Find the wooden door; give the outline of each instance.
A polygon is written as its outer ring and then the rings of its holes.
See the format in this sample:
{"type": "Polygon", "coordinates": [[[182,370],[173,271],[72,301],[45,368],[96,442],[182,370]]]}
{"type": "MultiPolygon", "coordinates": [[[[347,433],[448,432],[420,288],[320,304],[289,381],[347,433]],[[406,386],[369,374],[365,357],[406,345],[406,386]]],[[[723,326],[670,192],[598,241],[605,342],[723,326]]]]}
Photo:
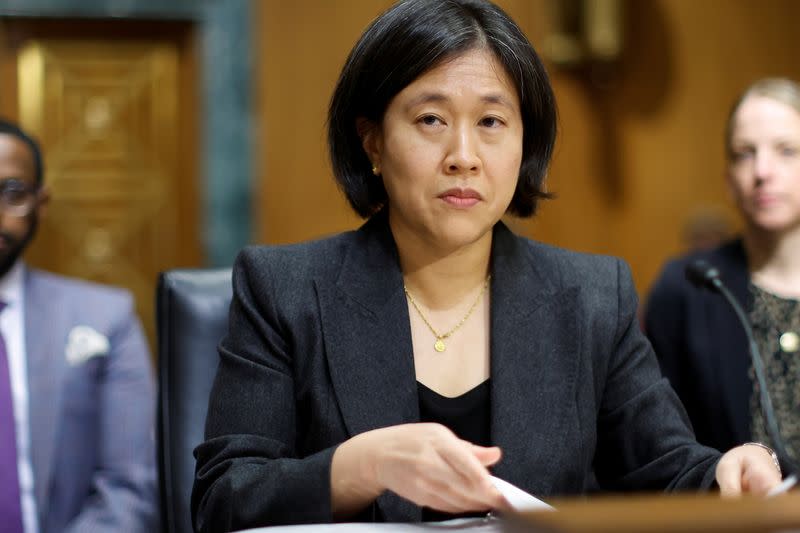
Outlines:
{"type": "Polygon", "coordinates": [[[51,201],[26,258],[30,265],[71,276],[123,286],[133,291],[152,348],[154,344],[154,294],[156,277],[159,271],[180,266],[198,266],[202,263],[197,215],[198,193],[195,39],[191,24],[142,21],[4,19],[0,33],[0,114],[16,121],[40,140],[44,154],[46,183],[51,191],[51,201]]]}

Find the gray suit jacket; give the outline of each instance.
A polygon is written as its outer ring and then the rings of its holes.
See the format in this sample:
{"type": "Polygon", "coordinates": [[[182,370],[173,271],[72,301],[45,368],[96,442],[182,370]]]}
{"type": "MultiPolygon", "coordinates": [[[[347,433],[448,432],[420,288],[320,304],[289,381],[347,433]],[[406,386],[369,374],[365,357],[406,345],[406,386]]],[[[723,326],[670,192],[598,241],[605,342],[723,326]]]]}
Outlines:
{"type": "MultiPolygon", "coordinates": [[[[220,346],[220,365],[211,396],[204,443],[196,449],[197,471],[193,496],[194,525],[201,531],[220,531],[280,523],[330,521],[330,462],[336,446],[353,435],[376,428],[420,420],[408,313],[396,248],[383,212],[356,231],[317,242],[281,247],[251,247],[241,253],[234,268],[234,289],[229,333],[220,346]]],[[[696,444],[680,403],[660,373],[654,353],[636,323],[636,297],[627,267],[619,260],[569,252],[519,238],[501,223],[494,229],[491,294],[491,441],[503,449],[503,459],[493,470],[494,474],[541,497],[583,493],[592,485],[594,472],[601,486],[614,490],[694,488],[712,483],[718,452],[696,444]]],[[[392,521],[419,521],[420,508],[387,491],[361,518],[392,521]]]]}
{"type": "Polygon", "coordinates": [[[42,533],[73,532],[151,532],[157,523],[157,509],[154,438],[155,393],[148,348],[129,293],[122,290],[65,278],[29,269],[25,281],[25,336],[28,370],[31,456],[38,516],[42,533]],[[103,337],[108,341],[104,350],[103,337]]]}

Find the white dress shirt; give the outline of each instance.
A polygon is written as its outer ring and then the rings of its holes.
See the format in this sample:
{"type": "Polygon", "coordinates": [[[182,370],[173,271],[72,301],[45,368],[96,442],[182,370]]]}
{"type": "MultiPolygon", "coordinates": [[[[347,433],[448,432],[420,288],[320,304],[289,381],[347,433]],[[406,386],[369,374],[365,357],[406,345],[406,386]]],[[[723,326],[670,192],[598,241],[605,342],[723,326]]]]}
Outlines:
{"type": "Polygon", "coordinates": [[[36,507],[30,445],[30,424],[28,404],[28,389],[24,318],[24,289],[25,265],[20,259],[0,281],[0,300],[6,303],[6,307],[0,314],[0,331],[5,342],[8,357],[15,424],[18,461],[18,473],[20,488],[23,525],[25,533],[38,533],[38,521],[36,507]]]}

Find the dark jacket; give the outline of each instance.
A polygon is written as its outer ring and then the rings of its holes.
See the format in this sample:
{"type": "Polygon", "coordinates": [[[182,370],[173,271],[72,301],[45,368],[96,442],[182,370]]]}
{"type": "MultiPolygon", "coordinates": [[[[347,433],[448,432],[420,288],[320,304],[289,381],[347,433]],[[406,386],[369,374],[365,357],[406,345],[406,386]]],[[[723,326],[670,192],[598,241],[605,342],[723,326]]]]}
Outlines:
{"type": "Polygon", "coordinates": [[[750,400],[752,386],[748,373],[750,362],[747,339],[733,311],[721,295],[695,287],[684,278],[686,264],[701,257],[719,270],[721,278],[747,311],[752,307],[752,296],[749,290],[749,276],[744,249],[741,240],[735,240],[713,250],[691,254],[668,263],[654,286],[647,302],[645,317],[645,328],[657,354],[662,370],[685,405],[699,442],[723,451],[751,440],[750,421],[750,400]]]}
{"type": "MultiPolygon", "coordinates": [[[[230,332],[220,345],[220,364],[210,402],[205,442],[196,449],[197,469],[192,502],[196,527],[201,531],[218,531],[281,523],[330,521],[330,462],[336,446],[352,436],[372,429],[420,420],[408,311],[396,249],[385,214],[379,214],[357,231],[316,242],[280,247],[249,247],[241,253],[234,268],[234,295],[230,316],[230,332]]],[[[500,223],[494,228],[491,293],[491,439],[505,454],[492,473],[543,498],[584,492],[591,485],[593,466],[602,487],[619,490],[692,488],[711,483],[718,454],[695,443],[682,407],[666,380],[661,377],[653,351],[636,322],[636,297],[627,266],[620,260],[569,252],[519,238],[500,223]]],[[[387,491],[368,511],[366,519],[393,521],[419,521],[421,508],[387,491]]]]}

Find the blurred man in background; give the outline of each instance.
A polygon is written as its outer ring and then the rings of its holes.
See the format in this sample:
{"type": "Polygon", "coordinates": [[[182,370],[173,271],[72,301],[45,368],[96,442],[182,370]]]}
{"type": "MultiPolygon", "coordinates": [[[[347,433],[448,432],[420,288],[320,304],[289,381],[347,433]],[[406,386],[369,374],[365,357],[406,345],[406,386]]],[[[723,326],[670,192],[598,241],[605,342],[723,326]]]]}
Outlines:
{"type": "Polygon", "coordinates": [[[155,390],[148,349],[130,294],[124,290],[66,278],[28,268],[20,257],[33,237],[49,196],[43,181],[43,162],[38,144],[15,124],[0,120],[0,481],[0,518],[3,531],[10,533],[93,532],[135,532],[151,530],[156,526],[156,481],[154,439],[155,390]]]}

